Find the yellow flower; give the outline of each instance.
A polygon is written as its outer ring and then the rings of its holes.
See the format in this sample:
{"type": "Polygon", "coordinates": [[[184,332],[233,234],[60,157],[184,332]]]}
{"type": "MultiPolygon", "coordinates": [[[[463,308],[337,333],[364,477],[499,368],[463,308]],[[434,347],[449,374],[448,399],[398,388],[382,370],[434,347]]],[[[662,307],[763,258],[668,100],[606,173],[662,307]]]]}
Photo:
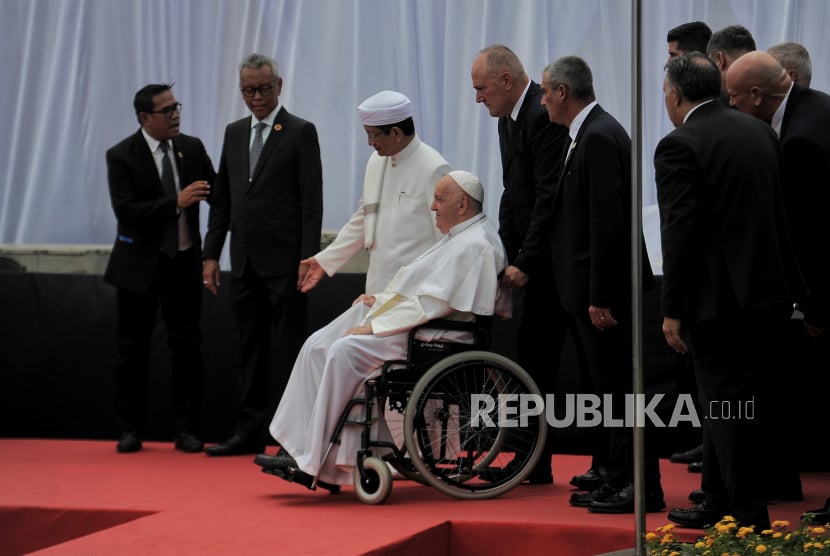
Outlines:
{"type": "Polygon", "coordinates": [[[740,538],[744,538],[749,534],[753,533],[755,528],[751,527],[741,527],[736,534],[736,537],[740,538]]]}
{"type": "Polygon", "coordinates": [[[761,544],[757,546],[756,545],[755,551],[758,553],[763,553],[767,552],[767,548],[765,545],[761,544]]]}
{"type": "Polygon", "coordinates": [[[786,528],[790,526],[790,522],[785,520],[777,520],[772,522],[771,527],[774,529],[779,529],[786,528]]]}

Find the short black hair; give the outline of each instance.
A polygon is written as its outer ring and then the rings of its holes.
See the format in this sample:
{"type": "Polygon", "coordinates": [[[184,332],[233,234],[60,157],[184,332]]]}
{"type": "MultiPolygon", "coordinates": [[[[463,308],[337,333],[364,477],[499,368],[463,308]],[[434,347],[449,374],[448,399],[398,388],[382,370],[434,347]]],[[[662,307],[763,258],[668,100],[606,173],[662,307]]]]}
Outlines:
{"type": "Polygon", "coordinates": [[[668,31],[666,42],[677,42],[677,48],[685,52],[697,51],[706,54],[707,46],[712,35],[712,31],[706,23],[701,21],[693,21],[676,26],[668,31]]]}
{"type": "Polygon", "coordinates": [[[750,31],[741,25],[732,25],[713,33],[707,46],[707,50],[706,54],[711,55],[719,51],[723,52],[734,58],[736,58],[744,53],[756,50],[756,44],[750,31]]]}
{"type": "Polygon", "coordinates": [[[144,86],[135,94],[133,103],[136,115],[140,125],[142,123],[139,116],[140,112],[152,112],[154,108],[153,98],[158,95],[163,93],[171,89],[173,84],[160,83],[162,84],[149,84],[144,86]]]}
{"type": "Polygon", "coordinates": [[[409,136],[414,134],[415,132],[414,122],[412,117],[409,117],[397,123],[380,125],[374,126],[378,129],[384,134],[388,134],[390,130],[394,127],[398,127],[402,131],[405,136],[409,136]]]}

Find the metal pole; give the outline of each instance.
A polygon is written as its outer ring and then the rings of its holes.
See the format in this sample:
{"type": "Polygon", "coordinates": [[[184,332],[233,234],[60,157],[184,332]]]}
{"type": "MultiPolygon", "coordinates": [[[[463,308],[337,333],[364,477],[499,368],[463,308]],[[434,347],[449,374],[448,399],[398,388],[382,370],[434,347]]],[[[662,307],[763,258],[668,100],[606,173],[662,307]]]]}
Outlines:
{"type": "MultiPolygon", "coordinates": [[[[642,150],[641,31],[641,0],[632,0],[632,74],[631,105],[632,163],[631,228],[632,348],[633,390],[636,400],[643,400],[644,388],[642,357],[642,249],[641,245],[642,229],[642,174],[641,170],[642,150]]],[[[633,430],[635,501],[635,556],[645,556],[645,531],[646,513],[645,509],[644,430],[645,423],[635,423],[633,430]]],[[[642,415],[642,408],[639,402],[635,406],[636,415],[642,415]]]]}

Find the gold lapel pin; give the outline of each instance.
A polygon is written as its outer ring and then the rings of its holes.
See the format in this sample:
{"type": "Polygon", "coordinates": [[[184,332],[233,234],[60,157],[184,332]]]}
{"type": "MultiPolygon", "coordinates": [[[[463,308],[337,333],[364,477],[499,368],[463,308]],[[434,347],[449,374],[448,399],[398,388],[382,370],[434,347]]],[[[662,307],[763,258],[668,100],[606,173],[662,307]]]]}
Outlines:
{"type": "Polygon", "coordinates": [[[276,131],[280,131],[282,128],[281,124],[275,124],[273,128],[276,131]]]}
{"type": "Polygon", "coordinates": [[[180,151],[178,151],[177,154],[178,158],[183,159],[183,153],[180,151]]]}

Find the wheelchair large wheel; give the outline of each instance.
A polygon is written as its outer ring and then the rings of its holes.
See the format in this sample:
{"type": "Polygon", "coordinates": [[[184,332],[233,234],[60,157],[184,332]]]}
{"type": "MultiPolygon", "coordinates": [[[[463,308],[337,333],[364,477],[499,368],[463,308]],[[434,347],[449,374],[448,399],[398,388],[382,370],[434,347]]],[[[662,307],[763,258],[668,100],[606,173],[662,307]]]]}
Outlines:
{"type": "Polygon", "coordinates": [[[521,367],[509,359],[498,354],[482,351],[468,351],[448,357],[433,365],[417,382],[408,401],[405,413],[406,445],[415,469],[431,485],[444,494],[458,499],[485,499],[500,496],[521,483],[536,465],[544,448],[547,429],[544,412],[535,402],[542,401],[542,395],[533,380],[521,367]]]}
{"type": "Polygon", "coordinates": [[[362,461],[363,470],[363,474],[360,473],[360,469],[356,466],[353,473],[353,483],[357,498],[364,503],[374,505],[382,504],[390,495],[392,487],[392,478],[390,469],[384,461],[375,457],[367,457],[362,461]]]}

